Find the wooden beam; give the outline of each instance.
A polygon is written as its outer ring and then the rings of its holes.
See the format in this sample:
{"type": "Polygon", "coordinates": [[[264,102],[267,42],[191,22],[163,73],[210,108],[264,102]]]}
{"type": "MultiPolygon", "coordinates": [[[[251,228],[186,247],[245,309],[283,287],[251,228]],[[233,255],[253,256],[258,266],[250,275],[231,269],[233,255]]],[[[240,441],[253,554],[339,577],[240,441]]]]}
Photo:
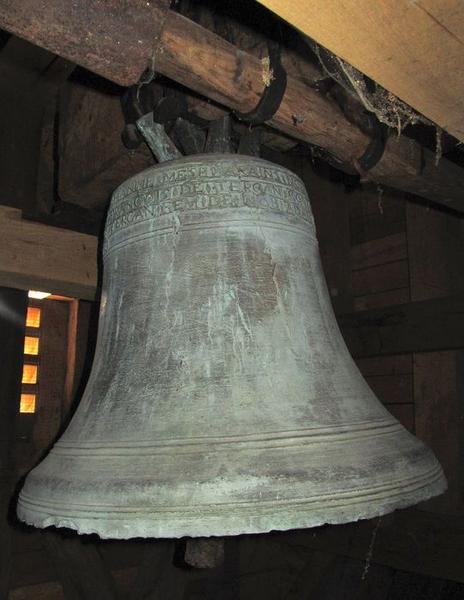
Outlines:
{"type": "Polygon", "coordinates": [[[112,80],[120,85],[129,85],[139,80],[152,58],[154,45],[162,25],[165,9],[168,5],[168,0],[147,1],[131,0],[106,0],[102,3],[91,0],[81,0],[77,3],[72,0],[48,0],[38,6],[36,0],[0,0],[0,17],[1,27],[56,54],[64,56],[69,60],[112,80]]]}
{"type": "MultiPolygon", "coordinates": [[[[168,77],[234,110],[245,112],[254,108],[262,94],[265,85],[263,63],[257,58],[240,50],[212,32],[171,11],[168,15],[161,37],[160,51],[157,57],[157,70],[168,77]]],[[[369,138],[353,124],[348,121],[336,104],[309,85],[293,77],[288,77],[286,92],[280,107],[268,124],[291,137],[323,147],[343,161],[351,163],[362,155],[369,142],[369,138]]],[[[436,167],[434,154],[422,148],[413,140],[403,137],[391,136],[387,142],[383,158],[369,173],[369,177],[380,183],[420,195],[434,202],[464,211],[464,170],[444,158],[436,167]]]]}
{"type": "Polygon", "coordinates": [[[19,406],[21,387],[21,378],[24,344],[24,339],[27,304],[27,295],[19,290],[0,288],[0,448],[0,598],[7,598],[10,585],[11,560],[12,549],[11,528],[8,515],[15,482],[15,428],[19,406]]]}
{"type": "MultiPolygon", "coordinates": [[[[93,13],[93,3],[85,2],[83,12],[74,10],[74,0],[55,0],[49,2],[50,11],[37,10],[35,3],[30,0],[16,0],[15,3],[0,1],[0,26],[120,83],[121,79],[115,74],[114,63],[118,66],[117,72],[130,73],[130,66],[134,60],[140,61],[141,55],[133,55],[133,42],[136,38],[146,53],[146,44],[151,42],[151,65],[155,64],[156,71],[233,110],[245,112],[255,107],[265,87],[268,76],[267,68],[259,58],[241,50],[210,31],[173,11],[167,11],[161,34],[157,37],[159,23],[131,29],[137,21],[140,3],[132,1],[120,2],[120,10],[95,12],[98,34],[102,41],[89,52],[87,36],[81,33],[83,43],[79,45],[79,32],[86,31],[81,22],[82,15],[87,9],[86,23],[95,22],[87,16],[93,13]],[[127,12],[130,17],[113,41],[114,14],[121,20],[127,12]],[[59,24],[56,15],[61,15],[59,24]]],[[[268,124],[289,136],[324,148],[344,162],[354,163],[364,152],[370,140],[357,126],[349,122],[335,103],[302,80],[289,75],[285,95],[278,111],[268,124]]],[[[369,177],[380,183],[408,191],[464,212],[464,169],[444,159],[435,167],[435,155],[424,150],[412,139],[389,137],[382,160],[369,173],[369,177]]],[[[139,79],[135,76],[125,78],[125,83],[134,83],[139,79]]]]}
{"type": "Polygon", "coordinates": [[[91,300],[95,298],[97,283],[97,253],[98,239],[93,236],[21,219],[21,211],[0,205],[0,285],[24,290],[35,289],[91,300]]]}
{"type": "Polygon", "coordinates": [[[464,348],[464,297],[458,296],[416,302],[339,316],[338,321],[348,347],[353,357],[364,357],[395,354],[464,348]]]}
{"type": "Polygon", "coordinates": [[[383,0],[375,2],[368,0],[319,0],[308,2],[304,0],[258,0],[264,5],[319,43],[367,75],[454,136],[464,141],[464,79],[461,75],[464,61],[464,5],[461,0],[447,0],[440,2],[432,0],[383,0]]]}

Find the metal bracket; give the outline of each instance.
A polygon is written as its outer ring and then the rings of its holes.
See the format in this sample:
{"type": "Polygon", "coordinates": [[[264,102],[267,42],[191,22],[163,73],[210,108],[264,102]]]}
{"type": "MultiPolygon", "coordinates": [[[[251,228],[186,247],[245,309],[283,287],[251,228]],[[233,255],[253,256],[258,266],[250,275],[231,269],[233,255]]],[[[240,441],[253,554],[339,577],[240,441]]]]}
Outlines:
{"type": "Polygon", "coordinates": [[[183,157],[182,155],[167,134],[163,125],[154,121],[153,116],[153,111],[139,118],[136,122],[137,127],[155,157],[160,163],[183,157]]]}
{"type": "Polygon", "coordinates": [[[387,137],[388,139],[388,127],[379,121],[373,114],[369,114],[369,128],[373,134],[371,140],[362,156],[354,162],[357,169],[361,174],[371,170],[381,159],[384,153],[387,137]]]}
{"type": "Polygon", "coordinates": [[[272,79],[269,85],[265,88],[261,97],[255,108],[247,113],[235,112],[237,118],[253,125],[257,125],[262,124],[271,119],[275,114],[279,108],[286,90],[287,80],[287,74],[280,60],[280,45],[273,43],[269,43],[268,48],[270,65],[270,70],[272,73],[272,79]]]}

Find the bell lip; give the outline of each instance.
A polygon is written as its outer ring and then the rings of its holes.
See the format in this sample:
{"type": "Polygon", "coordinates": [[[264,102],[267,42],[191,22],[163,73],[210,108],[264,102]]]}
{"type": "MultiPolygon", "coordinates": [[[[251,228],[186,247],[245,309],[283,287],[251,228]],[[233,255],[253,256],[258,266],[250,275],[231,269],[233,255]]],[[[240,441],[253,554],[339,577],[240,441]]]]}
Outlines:
{"type": "Polygon", "coordinates": [[[76,517],[48,513],[40,509],[40,503],[33,503],[37,508],[29,508],[24,504],[21,493],[18,501],[17,514],[19,519],[29,525],[40,528],[55,527],[75,530],[79,534],[96,534],[103,539],[163,538],[200,537],[218,537],[268,533],[272,531],[285,531],[348,523],[379,517],[433,498],[445,492],[448,486],[442,468],[438,465],[435,476],[410,490],[399,489],[396,493],[380,498],[365,497],[360,501],[343,504],[340,498],[329,505],[323,502],[322,506],[314,507],[314,502],[308,503],[307,507],[302,503],[298,504],[289,502],[261,514],[259,504],[255,515],[247,515],[238,511],[209,516],[202,516],[201,507],[192,507],[190,515],[180,513],[177,517],[173,514],[168,518],[160,512],[157,519],[156,513],[132,514],[124,519],[117,512],[76,517]]]}
{"type": "Polygon", "coordinates": [[[242,162],[252,162],[261,163],[288,173],[303,184],[302,180],[297,173],[285,167],[263,158],[249,155],[233,153],[200,153],[185,156],[172,160],[155,164],[133,175],[116,187],[112,194],[112,198],[116,195],[119,190],[124,188],[133,181],[154,171],[165,170],[176,167],[184,163],[195,162],[200,159],[204,162],[207,158],[209,161],[220,160],[232,160],[242,162]]]}

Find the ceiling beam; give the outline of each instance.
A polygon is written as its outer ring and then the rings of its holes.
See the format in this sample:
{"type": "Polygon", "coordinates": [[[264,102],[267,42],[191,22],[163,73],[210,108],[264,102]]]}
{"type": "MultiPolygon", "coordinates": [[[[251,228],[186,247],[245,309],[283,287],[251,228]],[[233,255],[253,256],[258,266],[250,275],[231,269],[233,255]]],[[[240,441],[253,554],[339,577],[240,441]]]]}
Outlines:
{"type": "Polygon", "coordinates": [[[25,290],[34,289],[89,300],[95,300],[97,284],[97,255],[98,241],[97,237],[22,219],[20,210],[0,205],[0,286],[25,290]]]}
{"type": "Polygon", "coordinates": [[[292,0],[260,0],[258,1],[311,38],[352,65],[391,92],[459,140],[464,141],[464,79],[462,72],[464,61],[464,3],[460,0],[378,0],[374,2],[370,0],[292,0]]]}
{"type": "MultiPolygon", "coordinates": [[[[156,71],[235,111],[247,112],[255,107],[262,94],[269,76],[266,65],[258,58],[241,50],[210,31],[173,11],[168,11],[163,21],[164,25],[159,38],[155,39],[159,24],[153,23],[151,35],[146,27],[132,30],[132,39],[121,41],[118,59],[126,73],[135,58],[130,49],[134,39],[139,39],[143,46],[150,40],[156,71]]],[[[356,164],[370,142],[369,137],[348,120],[336,104],[309,84],[289,75],[286,91],[279,109],[268,124],[289,136],[324,148],[344,162],[356,164]]],[[[366,175],[374,181],[419,195],[430,200],[464,212],[464,170],[444,158],[435,166],[435,156],[412,140],[402,137],[390,136],[382,160],[366,175]]],[[[115,49],[102,42],[91,56],[83,43],[81,54],[76,42],[69,51],[65,32],[77,32],[73,0],[49,0],[56,10],[50,17],[53,21],[59,13],[63,42],[56,33],[56,24],[43,19],[42,9],[29,0],[17,0],[13,3],[0,0],[0,25],[19,35],[27,36],[30,41],[43,45],[115,81],[120,81],[115,75],[111,62],[115,49]],[[34,26],[19,27],[27,16],[34,26]],[[14,14],[22,16],[15,20],[14,14]]],[[[103,41],[111,34],[114,23],[105,13],[99,13],[99,31],[103,41]]],[[[120,12],[137,12],[140,3],[133,0],[120,1],[120,12]]],[[[135,72],[133,79],[127,77],[127,82],[136,83],[135,72]]]]}

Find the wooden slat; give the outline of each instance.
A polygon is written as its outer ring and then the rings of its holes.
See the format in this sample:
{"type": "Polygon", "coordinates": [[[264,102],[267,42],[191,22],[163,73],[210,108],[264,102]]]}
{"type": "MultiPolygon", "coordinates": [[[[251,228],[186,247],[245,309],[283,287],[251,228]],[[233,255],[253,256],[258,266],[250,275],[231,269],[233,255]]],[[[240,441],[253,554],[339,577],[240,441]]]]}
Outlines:
{"type": "Polygon", "coordinates": [[[385,406],[391,414],[410,432],[415,432],[415,411],[413,403],[405,403],[401,404],[389,404],[385,406]]]}
{"type": "MultiPolygon", "coordinates": [[[[426,509],[452,514],[462,513],[464,506],[464,478],[462,469],[464,441],[461,424],[464,418],[462,399],[464,380],[463,374],[464,352],[449,352],[415,353],[414,358],[414,385],[417,435],[425,441],[436,453],[448,478],[449,488],[445,494],[427,503],[426,509]]],[[[462,275],[464,267],[464,231],[462,221],[450,215],[412,203],[407,203],[407,226],[411,281],[411,295],[413,299],[436,302],[438,307],[446,302],[446,295],[464,293],[464,279],[462,275]]],[[[461,311],[460,319],[455,325],[461,332],[464,327],[464,316],[461,311]]],[[[437,314],[429,319],[440,321],[441,314],[437,314]]]]}
{"type": "Polygon", "coordinates": [[[462,426],[464,419],[464,405],[462,401],[463,385],[464,351],[452,351],[414,354],[414,381],[416,416],[416,435],[433,449],[444,469],[449,487],[445,494],[426,503],[423,509],[448,514],[463,514],[464,506],[464,479],[462,469],[464,458],[464,434],[462,426]]]}
{"type": "Polygon", "coordinates": [[[460,140],[464,140],[464,79],[461,75],[464,58],[464,4],[459,0],[446,0],[439,2],[432,0],[383,0],[375,2],[368,0],[319,0],[308,2],[304,0],[258,0],[299,29],[379,83],[460,140]]]}
{"type": "Polygon", "coordinates": [[[356,357],[364,357],[414,352],[464,348],[464,299],[463,296],[409,303],[397,306],[339,316],[338,321],[350,351],[356,357]]]}
{"type": "Polygon", "coordinates": [[[405,220],[405,198],[403,193],[388,189],[379,189],[373,185],[368,183],[357,189],[355,194],[350,194],[350,216],[354,219],[359,219],[377,215],[386,216],[390,215],[400,220],[405,220]]]}
{"type": "Polygon", "coordinates": [[[352,247],[351,252],[351,266],[352,270],[358,270],[391,262],[403,260],[407,258],[407,245],[405,232],[398,233],[358,244],[352,247]]]}
{"type": "Polygon", "coordinates": [[[411,292],[411,300],[422,300],[464,293],[464,278],[462,274],[464,266],[464,222],[455,216],[410,202],[406,206],[407,222],[408,252],[410,264],[411,292]]]}
{"type": "Polygon", "coordinates": [[[356,360],[356,363],[361,372],[365,377],[385,375],[408,374],[413,372],[412,358],[412,354],[404,354],[399,355],[365,358],[356,360]]]}
{"type": "Polygon", "coordinates": [[[412,373],[407,374],[399,374],[385,375],[367,376],[366,380],[373,391],[380,400],[385,404],[413,403],[413,390],[412,373]]]}
{"type": "Polygon", "coordinates": [[[64,389],[67,364],[67,341],[69,308],[71,303],[63,301],[43,301],[41,311],[40,347],[39,389],[34,426],[32,432],[33,451],[31,449],[31,468],[50,446],[61,428],[64,397],[64,389]]]}
{"type": "Polygon", "coordinates": [[[392,190],[382,190],[381,194],[378,189],[371,186],[364,186],[364,189],[357,190],[356,194],[350,195],[350,225],[351,241],[353,245],[399,233],[404,232],[406,228],[405,201],[404,193],[396,193],[392,190]]]}
{"type": "Polygon", "coordinates": [[[409,286],[397,289],[374,293],[371,293],[366,295],[355,297],[353,301],[353,307],[356,312],[402,304],[409,302],[410,298],[409,286]]]}
{"type": "Polygon", "coordinates": [[[336,313],[349,312],[352,308],[351,273],[346,267],[347,257],[350,251],[349,210],[349,198],[342,187],[324,179],[316,174],[309,166],[305,165],[300,174],[311,196],[311,204],[314,216],[318,238],[322,264],[333,306],[336,313]]]}
{"type": "Polygon", "coordinates": [[[406,227],[404,218],[399,218],[394,214],[387,212],[366,216],[362,219],[350,218],[350,231],[351,243],[354,245],[378,239],[387,236],[404,232],[406,227]]]}
{"type": "Polygon", "coordinates": [[[123,145],[121,135],[124,125],[119,96],[109,95],[89,87],[69,83],[61,101],[60,112],[59,145],[60,153],[59,186],[60,198],[64,201],[72,203],[88,208],[107,205],[111,194],[119,184],[129,177],[153,165],[153,158],[147,146],[143,143],[134,151],[129,152],[123,145]]]}
{"type": "Polygon", "coordinates": [[[409,282],[407,261],[406,259],[358,270],[352,272],[352,283],[354,295],[359,296],[371,293],[407,287],[409,282]]]}
{"type": "Polygon", "coordinates": [[[96,237],[21,219],[21,211],[0,205],[0,285],[26,290],[36,289],[86,299],[94,299],[97,283],[97,249],[98,241],[96,237]]]}

